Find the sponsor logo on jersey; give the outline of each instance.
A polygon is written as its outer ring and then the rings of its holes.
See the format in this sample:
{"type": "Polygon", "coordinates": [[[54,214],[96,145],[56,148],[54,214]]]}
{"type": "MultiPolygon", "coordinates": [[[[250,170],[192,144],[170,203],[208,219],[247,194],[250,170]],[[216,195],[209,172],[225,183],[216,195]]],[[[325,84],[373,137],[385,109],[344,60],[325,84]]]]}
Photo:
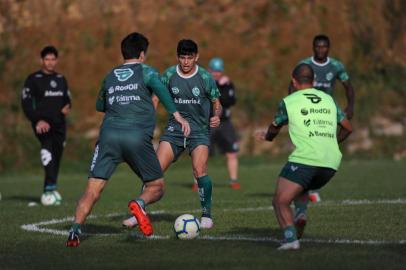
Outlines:
{"type": "Polygon", "coordinates": [[[174,87],[171,88],[172,93],[176,95],[179,94],[180,90],[178,89],[180,88],[174,87]]]}
{"type": "Polygon", "coordinates": [[[108,90],[109,95],[110,94],[113,94],[114,92],[114,88],[112,85],[108,90]]]}
{"type": "Polygon", "coordinates": [[[326,78],[329,82],[330,81],[332,80],[334,76],[332,72],[330,72],[326,74],[326,78]]]}
{"type": "Polygon", "coordinates": [[[198,87],[194,87],[192,90],[193,95],[197,97],[200,95],[200,91],[198,87]]]}
{"type": "Polygon", "coordinates": [[[140,96],[136,95],[138,96],[131,95],[133,96],[126,96],[122,95],[120,96],[115,96],[116,100],[120,105],[124,105],[128,104],[132,101],[139,101],[141,100],[140,96]]]}
{"type": "Polygon", "coordinates": [[[109,104],[112,105],[114,103],[115,97],[113,96],[114,97],[109,97],[109,98],[108,101],[109,99],[109,104]]]}
{"type": "Polygon", "coordinates": [[[129,84],[121,86],[121,85],[112,86],[108,89],[108,93],[111,94],[118,91],[130,91],[137,90],[138,88],[138,84],[136,83],[132,83],[134,84],[129,84]]]}
{"type": "Polygon", "coordinates": [[[174,130],[174,127],[172,126],[168,126],[167,130],[171,132],[175,131],[174,130]]]}
{"type": "Polygon", "coordinates": [[[131,69],[129,68],[125,68],[123,69],[115,69],[114,72],[115,75],[119,81],[125,81],[129,79],[134,73],[135,72],[131,69]]]}
{"type": "Polygon", "coordinates": [[[55,80],[51,80],[50,83],[50,85],[52,88],[56,88],[58,85],[56,81],[55,80]]]}
{"type": "Polygon", "coordinates": [[[201,104],[200,99],[189,99],[175,98],[174,101],[175,104],[192,104],[197,105],[201,104]]]}
{"type": "Polygon", "coordinates": [[[311,120],[309,119],[305,120],[304,121],[304,125],[307,127],[309,127],[311,123],[311,120]]]}
{"type": "Polygon", "coordinates": [[[62,96],[64,95],[63,91],[57,91],[47,90],[46,92],[45,90],[44,96],[47,97],[53,97],[62,96]]]}
{"type": "Polygon", "coordinates": [[[301,110],[301,114],[305,116],[310,112],[305,108],[302,108],[301,110]]]}
{"type": "Polygon", "coordinates": [[[30,89],[28,88],[23,88],[22,93],[22,99],[25,99],[29,97],[30,95],[30,89]]]}
{"type": "Polygon", "coordinates": [[[314,88],[319,89],[327,89],[331,88],[331,84],[332,86],[331,82],[326,83],[318,82],[315,81],[313,84],[314,88]]]}
{"type": "Polygon", "coordinates": [[[42,78],[43,76],[43,75],[39,73],[34,76],[37,78],[42,78]]]}
{"type": "Polygon", "coordinates": [[[327,108],[322,108],[318,109],[312,108],[310,110],[310,114],[331,114],[331,110],[327,108]]]}
{"type": "Polygon", "coordinates": [[[326,120],[320,119],[313,119],[313,124],[319,126],[333,126],[334,122],[333,124],[333,121],[326,120]]]}
{"type": "Polygon", "coordinates": [[[316,104],[320,102],[322,100],[321,97],[318,96],[314,94],[302,94],[314,104],[316,104]]]}
{"type": "Polygon", "coordinates": [[[309,136],[308,134],[309,139],[311,137],[322,137],[335,139],[335,134],[333,133],[325,132],[313,131],[315,132],[309,131],[309,136]]]}

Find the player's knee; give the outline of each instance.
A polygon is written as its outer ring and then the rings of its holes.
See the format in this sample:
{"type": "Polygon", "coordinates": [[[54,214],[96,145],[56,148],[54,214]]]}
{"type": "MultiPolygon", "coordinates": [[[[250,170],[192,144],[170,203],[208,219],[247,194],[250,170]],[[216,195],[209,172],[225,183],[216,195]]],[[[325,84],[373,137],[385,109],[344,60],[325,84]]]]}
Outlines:
{"type": "Polygon", "coordinates": [[[196,179],[201,177],[207,175],[207,167],[203,166],[201,167],[194,167],[193,170],[193,174],[195,178],[196,179]]]}

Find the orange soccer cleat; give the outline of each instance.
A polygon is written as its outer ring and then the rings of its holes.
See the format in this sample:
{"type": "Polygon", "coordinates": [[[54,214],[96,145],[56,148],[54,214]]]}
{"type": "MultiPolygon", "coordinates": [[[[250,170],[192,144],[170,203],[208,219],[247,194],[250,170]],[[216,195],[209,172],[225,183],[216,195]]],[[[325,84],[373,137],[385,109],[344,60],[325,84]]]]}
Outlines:
{"type": "Polygon", "coordinates": [[[79,234],[76,233],[72,231],[70,233],[67,241],[66,244],[67,247],[78,247],[80,244],[79,234]]]}
{"type": "Polygon", "coordinates": [[[131,212],[135,217],[139,225],[140,230],[145,236],[149,236],[153,234],[153,228],[149,218],[146,212],[145,211],[136,201],[133,200],[129,202],[128,206],[131,212]]]}

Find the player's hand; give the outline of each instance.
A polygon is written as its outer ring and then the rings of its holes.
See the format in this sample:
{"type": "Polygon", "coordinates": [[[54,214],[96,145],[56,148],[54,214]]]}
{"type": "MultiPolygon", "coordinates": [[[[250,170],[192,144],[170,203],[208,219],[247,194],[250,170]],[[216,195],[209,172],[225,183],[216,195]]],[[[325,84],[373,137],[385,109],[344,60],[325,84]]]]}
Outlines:
{"type": "Polygon", "coordinates": [[[186,120],[181,116],[179,112],[175,112],[173,115],[176,121],[180,124],[182,128],[182,132],[183,132],[185,137],[188,137],[191,131],[190,126],[187,120],[186,120]]]}
{"type": "Polygon", "coordinates": [[[214,116],[210,118],[210,126],[211,128],[215,128],[219,126],[220,124],[220,118],[218,116],[214,116]]]}
{"type": "Polygon", "coordinates": [[[50,126],[46,121],[42,120],[41,120],[37,122],[36,127],[36,132],[39,134],[43,134],[49,131],[50,130],[50,126]]]}
{"type": "Polygon", "coordinates": [[[266,132],[262,130],[258,130],[254,132],[254,137],[258,140],[263,141],[267,140],[265,139],[266,135],[266,132]]]}
{"type": "Polygon", "coordinates": [[[353,112],[353,107],[349,106],[348,105],[345,109],[345,112],[347,119],[351,120],[353,118],[354,110],[353,112]]]}
{"type": "Polygon", "coordinates": [[[70,104],[66,104],[62,109],[61,112],[66,116],[71,110],[70,104]]]}

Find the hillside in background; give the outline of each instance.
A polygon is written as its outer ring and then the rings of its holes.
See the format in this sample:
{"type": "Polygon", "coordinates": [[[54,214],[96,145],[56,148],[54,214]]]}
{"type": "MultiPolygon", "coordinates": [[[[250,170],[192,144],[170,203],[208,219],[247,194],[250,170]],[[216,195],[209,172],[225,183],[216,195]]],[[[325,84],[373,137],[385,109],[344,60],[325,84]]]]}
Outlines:
{"type": "MultiPolygon", "coordinates": [[[[119,44],[122,38],[131,31],[143,32],[150,40],[148,63],[162,71],[167,67],[176,63],[176,44],[180,38],[192,38],[200,44],[200,64],[205,66],[211,57],[220,56],[225,60],[227,74],[234,80],[237,87],[239,102],[234,110],[235,122],[241,133],[243,152],[248,154],[271,153],[275,155],[289,151],[290,145],[282,138],[276,144],[256,144],[250,135],[256,127],[264,127],[270,122],[278,100],[286,94],[291,70],[300,59],[311,55],[311,42],[315,34],[324,33],[330,36],[332,43],[331,56],[339,58],[346,66],[356,90],[355,133],[344,147],[346,153],[368,157],[390,156],[399,159],[406,155],[405,125],[406,119],[406,1],[396,0],[329,1],[315,0],[258,0],[254,1],[208,0],[137,1],[91,0],[6,0],[0,2],[0,153],[0,169],[22,167],[28,156],[37,157],[38,145],[20,107],[20,94],[26,75],[39,68],[39,52],[44,45],[53,44],[60,50],[60,62],[58,68],[68,79],[73,97],[73,111],[69,119],[69,136],[66,157],[73,160],[89,159],[101,117],[95,110],[95,99],[102,78],[112,67],[121,63],[119,44]]],[[[338,84],[335,93],[343,108],[345,104],[343,88],[338,84]]],[[[160,111],[160,123],[165,122],[165,113],[160,111]]]]}

